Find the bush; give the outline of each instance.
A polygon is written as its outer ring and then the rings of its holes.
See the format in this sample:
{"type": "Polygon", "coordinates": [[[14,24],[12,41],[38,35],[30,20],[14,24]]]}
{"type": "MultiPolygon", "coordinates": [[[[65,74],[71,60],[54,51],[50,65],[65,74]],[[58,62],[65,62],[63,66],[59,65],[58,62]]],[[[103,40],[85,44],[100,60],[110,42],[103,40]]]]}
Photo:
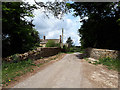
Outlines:
{"type": "Polygon", "coordinates": [[[60,43],[54,43],[56,42],[52,40],[48,40],[47,44],[46,42],[46,47],[60,47],[60,43]]]}
{"type": "Polygon", "coordinates": [[[33,50],[39,47],[43,47],[39,45],[41,44],[40,43],[36,43],[32,48],[29,49],[32,50],[33,50]]]}
{"type": "Polygon", "coordinates": [[[55,43],[55,46],[60,48],[60,43],[55,43]]]}
{"type": "Polygon", "coordinates": [[[72,52],[81,52],[81,50],[83,54],[83,49],[82,51],[80,47],[73,46],[67,49],[69,50],[67,51],[72,52]]]}
{"type": "Polygon", "coordinates": [[[74,47],[71,47],[69,50],[69,52],[75,52],[74,47]]]}
{"type": "Polygon", "coordinates": [[[47,44],[46,42],[46,47],[55,47],[55,42],[52,40],[48,40],[47,44]]]}
{"type": "Polygon", "coordinates": [[[65,53],[67,52],[67,48],[66,45],[63,45],[63,48],[61,48],[61,51],[65,53]]]}

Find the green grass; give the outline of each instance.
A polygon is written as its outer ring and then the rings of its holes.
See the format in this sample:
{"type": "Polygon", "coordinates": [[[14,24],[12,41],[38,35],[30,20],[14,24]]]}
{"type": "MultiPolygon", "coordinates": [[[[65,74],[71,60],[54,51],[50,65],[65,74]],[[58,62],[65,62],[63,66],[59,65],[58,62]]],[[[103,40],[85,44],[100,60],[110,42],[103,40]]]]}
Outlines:
{"type": "Polygon", "coordinates": [[[84,53],[84,50],[79,47],[73,46],[69,48],[67,47],[63,48],[65,49],[65,53],[72,53],[77,52],[84,53]]]}
{"type": "Polygon", "coordinates": [[[71,54],[77,52],[84,53],[84,51],[69,51],[64,53],[71,54]]]}
{"type": "Polygon", "coordinates": [[[96,60],[93,64],[97,65],[98,64],[102,64],[106,66],[107,66],[108,69],[112,69],[116,70],[120,72],[120,60],[118,59],[114,59],[107,57],[105,58],[100,58],[98,62],[96,60]]]}
{"type": "Polygon", "coordinates": [[[75,52],[66,52],[67,54],[71,54],[75,52]]]}
{"type": "Polygon", "coordinates": [[[87,58],[83,58],[87,61],[90,59],[87,58]]]}
{"type": "Polygon", "coordinates": [[[27,72],[31,71],[32,69],[33,68],[29,66],[35,66],[35,64],[33,64],[33,61],[29,59],[29,60],[17,62],[18,63],[13,63],[5,62],[5,60],[2,64],[2,82],[3,84],[7,84],[12,81],[14,81],[14,78],[18,76],[20,76],[26,73],[27,72]]]}
{"type": "MultiPolygon", "coordinates": [[[[43,63],[37,64],[38,65],[34,64],[33,60],[27,59],[29,60],[17,61],[19,59],[16,57],[12,58],[14,59],[14,62],[10,63],[10,62],[3,61],[2,64],[2,83],[4,86],[8,86],[11,81],[15,81],[15,77],[18,77],[22,75],[27,73],[28,72],[34,71],[33,66],[35,66],[39,67],[45,63],[49,62],[50,60],[48,60],[43,63]]],[[[61,53],[58,53],[58,56],[57,56],[51,59],[52,60],[54,60],[58,58],[58,57],[61,53]]],[[[43,57],[40,58],[43,59],[43,57]]]]}
{"type": "Polygon", "coordinates": [[[94,61],[94,63],[92,64],[97,65],[102,63],[98,61],[94,61]]]}
{"type": "Polygon", "coordinates": [[[83,50],[81,50],[80,53],[85,53],[85,51],[83,50]]]}

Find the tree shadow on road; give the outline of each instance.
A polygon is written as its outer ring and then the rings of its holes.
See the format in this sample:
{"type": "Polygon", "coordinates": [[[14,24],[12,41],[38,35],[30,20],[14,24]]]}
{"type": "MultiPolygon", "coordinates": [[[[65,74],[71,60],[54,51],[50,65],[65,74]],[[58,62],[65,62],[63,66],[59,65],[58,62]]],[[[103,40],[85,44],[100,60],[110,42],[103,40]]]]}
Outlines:
{"type": "Polygon", "coordinates": [[[82,59],[86,57],[87,56],[83,53],[79,53],[81,54],[77,54],[76,56],[78,59],[82,59]]]}

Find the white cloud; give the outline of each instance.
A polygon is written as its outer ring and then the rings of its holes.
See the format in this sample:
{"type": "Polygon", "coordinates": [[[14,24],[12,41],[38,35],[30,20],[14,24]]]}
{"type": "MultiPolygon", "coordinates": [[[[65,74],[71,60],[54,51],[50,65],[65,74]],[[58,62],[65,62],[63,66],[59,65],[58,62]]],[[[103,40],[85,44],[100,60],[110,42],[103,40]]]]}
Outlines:
{"type": "MultiPolygon", "coordinates": [[[[33,24],[34,24],[37,31],[39,31],[41,38],[45,35],[47,39],[59,39],[59,38],[62,33],[62,28],[64,28],[64,44],[69,36],[70,37],[71,37],[75,45],[80,45],[80,37],[78,35],[78,29],[80,28],[81,24],[80,22],[79,24],[80,19],[81,18],[72,16],[72,13],[65,15],[64,16],[62,20],[56,19],[53,15],[49,14],[49,18],[50,16],[49,20],[42,11],[44,10],[42,9],[40,10],[35,10],[34,13],[35,17],[34,18],[33,24]]],[[[32,5],[33,1],[33,0],[29,0],[29,1],[32,5]]]]}
{"type": "Polygon", "coordinates": [[[51,14],[49,19],[46,17],[45,16],[42,12],[36,11],[35,14],[36,14],[34,20],[33,24],[35,24],[35,25],[36,30],[38,30],[42,38],[45,34],[46,38],[51,39],[59,39],[59,35],[60,36],[62,32],[62,28],[64,28],[64,44],[69,36],[70,37],[73,39],[75,45],[79,45],[79,41],[80,37],[78,35],[78,30],[80,27],[80,23],[75,21],[79,21],[80,20],[79,17],[69,18],[74,16],[69,16],[68,18],[68,14],[67,16],[66,14],[64,18],[63,16],[63,20],[61,20],[54,18],[53,14],[52,16],[51,14]]]}
{"type": "Polygon", "coordinates": [[[52,39],[59,39],[61,32],[60,30],[57,30],[49,32],[48,31],[47,38],[52,39]]]}

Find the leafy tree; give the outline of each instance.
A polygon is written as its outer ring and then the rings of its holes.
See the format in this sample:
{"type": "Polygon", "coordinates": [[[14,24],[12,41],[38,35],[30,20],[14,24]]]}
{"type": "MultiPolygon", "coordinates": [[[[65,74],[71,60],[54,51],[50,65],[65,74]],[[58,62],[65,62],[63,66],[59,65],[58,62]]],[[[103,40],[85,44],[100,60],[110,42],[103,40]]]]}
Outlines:
{"type": "Polygon", "coordinates": [[[38,31],[37,31],[33,28],[34,24],[33,26],[32,21],[33,20],[29,21],[25,19],[25,16],[30,17],[31,17],[32,19],[33,15],[32,13],[34,9],[38,9],[37,8],[35,5],[31,6],[27,3],[19,2],[3,2],[2,5],[2,30],[3,28],[2,37],[2,45],[3,57],[4,57],[17,53],[22,53],[27,51],[33,48],[34,46],[35,48],[36,43],[39,43],[39,35],[38,31]]]}
{"type": "Polygon", "coordinates": [[[34,0],[35,2],[39,7],[39,9],[44,8],[45,11],[44,12],[45,14],[49,19],[48,12],[54,15],[54,17],[59,18],[57,19],[62,19],[63,15],[66,13],[70,12],[69,8],[65,5],[68,3],[64,2],[60,2],[56,0],[55,2],[49,2],[49,1],[45,3],[46,2],[39,2],[36,0],[34,0]]]}
{"type": "Polygon", "coordinates": [[[59,3],[55,2],[54,3],[48,2],[46,3],[36,2],[37,5],[44,8],[54,15],[55,17],[59,17],[59,15],[62,15],[71,11],[72,8],[74,11],[74,16],[80,16],[81,21],[80,22],[84,23],[83,24],[79,30],[79,32],[81,39],[80,39],[82,47],[83,48],[91,47],[100,48],[115,49],[120,50],[119,45],[120,47],[120,41],[119,43],[120,37],[120,27],[119,23],[120,15],[120,2],[106,2],[102,3],[94,2],[89,2],[84,3],[80,2],[69,3],[61,2],[63,3],[57,2],[59,3]],[[88,18],[86,21],[85,17],[89,17],[88,18]]]}
{"type": "Polygon", "coordinates": [[[70,5],[70,8],[74,8],[75,14],[74,12],[74,16],[80,16],[81,19],[83,24],[79,30],[79,34],[81,38],[80,40],[83,48],[92,47],[98,48],[102,48],[115,49],[120,50],[119,45],[120,47],[120,41],[119,43],[120,37],[120,26],[118,25],[119,23],[120,13],[120,7],[119,5],[120,3],[74,3],[70,5]],[[84,17],[88,17],[88,20],[84,19],[84,17]]]}
{"type": "Polygon", "coordinates": [[[73,46],[73,39],[72,41],[71,37],[68,37],[67,41],[65,42],[67,43],[69,48],[72,46],[73,46]]]}

